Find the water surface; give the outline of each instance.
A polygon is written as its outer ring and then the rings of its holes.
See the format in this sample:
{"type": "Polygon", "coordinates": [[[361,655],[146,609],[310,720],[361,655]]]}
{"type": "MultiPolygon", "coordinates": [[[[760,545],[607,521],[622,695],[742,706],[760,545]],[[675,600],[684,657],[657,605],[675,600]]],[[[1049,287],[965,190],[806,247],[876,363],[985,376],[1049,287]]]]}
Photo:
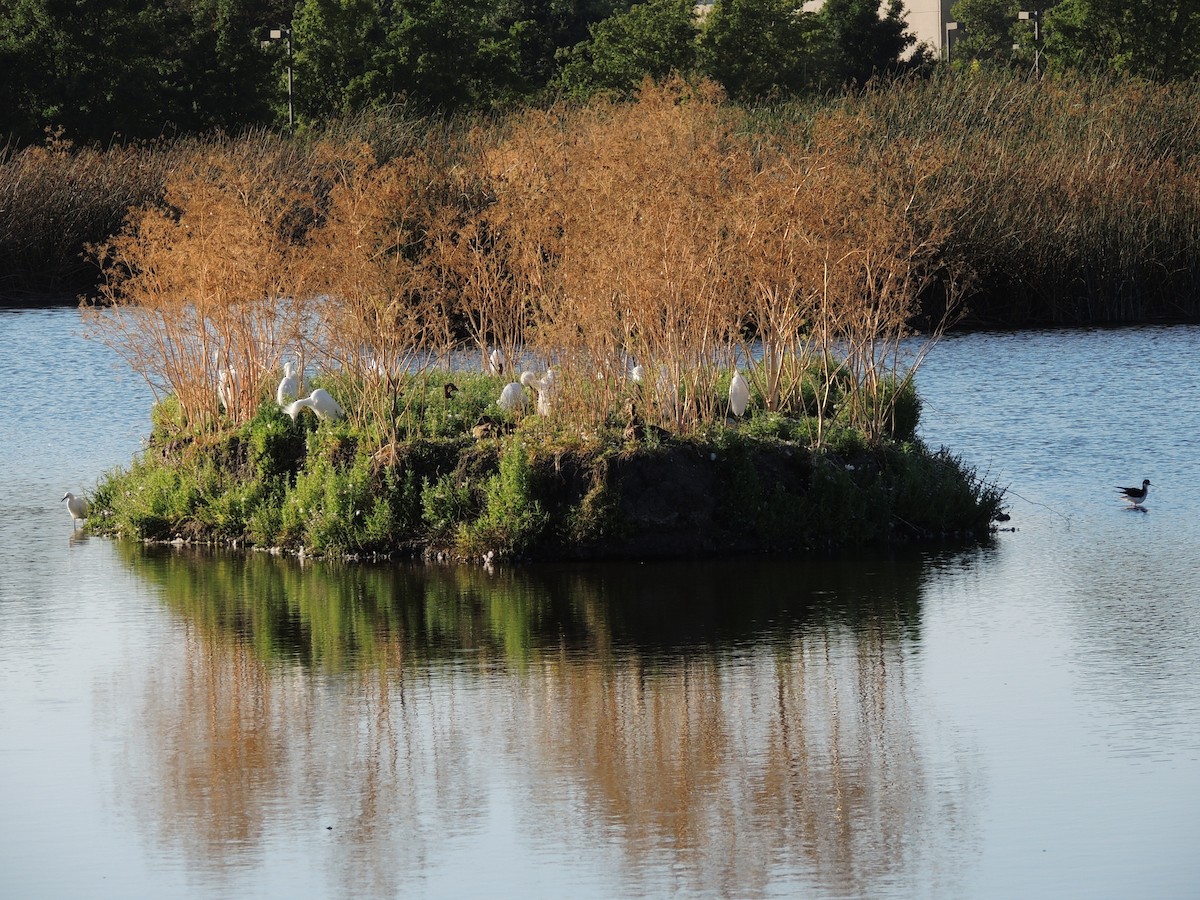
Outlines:
{"type": "Polygon", "coordinates": [[[955,336],[936,348],[917,379],[925,404],[922,432],[1009,487],[1013,528],[980,547],[857,553],[835,559],[744,559],[496,569],[331,564],[128,545],[74,533],[60,497],[132,458],[149,426],[150,393],[103,346],[82,339],[76,311],[0,312],[2,416],[0,457],[0,894],[15,897],[1014,897],[1200,896],[1200,528],[1196,521],[1200,329],[1185,327],[955,336]],[[1153,480],[1147,511],[1124,510],[1113,487],[1153,480]]]}

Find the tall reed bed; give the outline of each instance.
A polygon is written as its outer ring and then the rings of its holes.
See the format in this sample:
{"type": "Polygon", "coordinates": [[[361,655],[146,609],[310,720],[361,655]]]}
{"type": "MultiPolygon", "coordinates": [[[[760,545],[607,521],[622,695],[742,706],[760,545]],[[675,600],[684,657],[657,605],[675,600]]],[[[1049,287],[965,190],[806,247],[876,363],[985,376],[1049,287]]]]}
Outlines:
{"type": "Polygon", "coordinates": [[[0,297],[31,296],[61,299],[87,290],[96,285],[97,269],[84,253],[85,244],[103,240],[118,230],[128,209],[160,195],[165,176],[179,157],[190,152],[186,144],[161,144],[150,147],[116,145],[106,150],[76,147],[59,135],[50,135],[43,146],[0,148],[0,297]]]}
{"type": "Polygon", "coordinates": [[[1200,95],[1196,85],[1162,85],[1071,75],[1034,80],[996,72],[977,77],[942,76],[873,90],[842,104],[871,123],[864,139],[878,148],[903,140],[938,146],[947,164],[938,177],[937,191],[962,197],[972,213],[960,219],[949,243],[959,257],[970,260],[977,273],[972,305],[979,317],[999,322],[1123,322],[1200,316],[1200,95]]]}
{"type": "Polygon", "coordinates": [[[853,98],[751,113],[727,102],[712,85],[677,80],[644,85],[636,102],[556,106],[486,121],[369,121],[296,142],[265,134],[194,144],[174,162],[160,200],[134,208],[123,230],[97,252],[107,277],[96,314],[101,334],[162,392],[177,394],[183,418],[201,427],[250,419],[277,379],[282,359],[296,358],[326,379],[358,426],[374,428],[380,445],[417,432],[451,354],[503,351],[507,381],[524,368],[555,371],[553,425],[576,436],[634,415],[683,434],[725,419],[729,371],[740,366],[753,385],[754,407],[813,419],[819,444],[832,414],[875,439],[890,431],[896,397],[930,345],[909,342],[912,323],[939,298],[929,331],[934,337],[967,298],[984,313],[1004,302],[1048,321],[1197,311],[1200,200],[1196,156],[1200,143],[1194,90],[1082,80],[1034,81],[991,75],[941,78],[877,87],[853,98]]]}
{"type": "MultiPolygon", "coordinates": [[[[863,117],[833,109],[816,125],[817,142],[803,149],[778,141],[769,149],[747,138],[743,115],[708,84],[646,83],[637,102],[564,105],[458,131],[450,142],[440,122],[384,159],[365,142],[321,140],[304,146],[268,137],[205,147],[168,177],[163,201],[135,211],[123,232],[98,251],[109,277],[94,312],[102,334],[162,392],[176,394],[185,420],[201,424],[250,419],[288,356],[308,360],[336,381],[342,404],[359,426],[379,426],[380,443],[419,429],[428,373],[458,349],[500,347],[513,364],[554,370],[554,420],[577,434],[623,416],[645,417],[674,432],[690,432],[726,417],[729,369],[743,367],[769,409],[804,413],[804,378],[827,396],[836,380],[846,422],[878,437],[892,413],[884,382],[896,380],[898,351],[919,294],[935,273],[948,277],[943,247],[961,208],[926,189],[943,164],[935,151],[906,143],[863,149],[863,117]],[[646,373],[638,384],[628,377],[634,363],[646,373]],[[751,338],[765,343],[765,355],[750,352],[751,338]]],[[[826,403],[816,403],[818,441],[826,403]]]]}

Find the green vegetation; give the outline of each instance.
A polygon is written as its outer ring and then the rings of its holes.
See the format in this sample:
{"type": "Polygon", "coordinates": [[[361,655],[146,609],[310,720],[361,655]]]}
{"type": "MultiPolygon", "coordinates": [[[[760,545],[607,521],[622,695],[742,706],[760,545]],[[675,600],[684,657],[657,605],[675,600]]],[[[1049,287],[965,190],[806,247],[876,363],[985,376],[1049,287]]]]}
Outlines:
{"type": "MultiPolygon", "coordinates": [[[[444,554],[466,558],[614,556],[821,549],[872,542],[986,534],[1003,494],[945,451],[929,452],[913,435],[915,419],[899,424],[897,434],[873,443],[834,414],[825,445],[815,450],[816,418],[766,411],[759,396],[745,421],[715,424],[687,437],[639,433],[616,419],[584,440],[542,416],[488,415],[512,431],[502,438],[452,429],[380,447],[372,435],[345,422],[323,423],[304,413],[294,422],[265,397],[250,421],[208,432],[181,425],[174,397],[158,405],[149,446],[127,470],[109,473],[91,499],[91,528],[136,539],[276,547],[318,555],[444,554]]],[[[476,411],[471,396],[481,390],[498,395],[503,379],[461,373],[443,421],[466,421],[476,411]]],[[[900,391],[909,414],[918,407],[910,384],[900,391]]]]}
{"type": "MultiPolygon", "coordinates": [[[[46,130],[60,130],[78,144],[108,146],[115,140],[142,140],[289,124],[289,105],[299,128],[321,128],[334,119],[402,106],[425,113],[498,110],[545,102],[565,92],[584,97],[603,89],[631,95],[646,77],[663,78],[674,72],[717,79],[739,98],[815,93],[914,67],[905,54],[915,41],[901,15],[901,0],[890,0],[882,13],[877,0],[829,0],[819,14],[792,7],[783,22],[775,0],[717,0],[713,10],[714,34],[708,34],[708,20],[691,0],[524,0],[373,3],[360,0],[169,0],[129,3],[88,0],[12,0],[0,5],[0,135],[22,144],[39,140],[46,130]],[[765,23],[774,33],[759,34],[765,23]]],[[[928,62],[928,54],[917,53],[917,65],[928,62]]]]}
{"type": "MultiPolygon", "coordinates": [[[[632,95],[645,77],[709,78],[742,102],[815,97],[899,73],[934,69],[932,48],[916,44],[901,0],[826,0],[817,11],[775,0],[718,0],[706,5],[676,0],[470,0],[371,2],[361,0],[162,0],[138,3],[103,0],[10,0],[0,5],[0,136],[24,145],[55,129],[80,145],[109,146],[114,142],[286,126],[292,109],[299,129],[322,129],[333,119],[403,106],[426,113],[506,110],[526,104],[541,105],[565,92],[580,98],[602,90],[632,95]]],[[[1185,83],[1200,67],[1200,12],[1193,0],[1159,0],[1132,5],[1125,0],[1067,0],[1020,4],[1014,0],[959,0],[951,9],[965,36],[953,65],[965,69],[1009,65],[1061,74],[1075,69],[1185,83]],[[1017,20],[1021,8],[1041,15],[1036,38],[1030,20],[1017,20]]]]}

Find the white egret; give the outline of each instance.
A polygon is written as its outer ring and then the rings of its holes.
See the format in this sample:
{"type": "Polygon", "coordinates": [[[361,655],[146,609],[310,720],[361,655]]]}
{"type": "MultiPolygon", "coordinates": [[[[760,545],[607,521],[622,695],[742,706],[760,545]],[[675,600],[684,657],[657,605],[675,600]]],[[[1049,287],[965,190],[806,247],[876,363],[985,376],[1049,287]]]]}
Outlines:
{"type": "Polygon", "coordinates": [[[745,413],[749,400],[749,385],[736,367],[729,389],[729,401],[731,410],[735,416],[741,417],[745,413]]]}
{"type": "Polygon", "coordinates": [[[85,498],[76,496],[70,492],[66,492],[61,500],[67,502],[67,508],[72,518],[73,531],[75,529],[77,520],[82,521],[86,520],[88,513],[88,504],[85,498]]]}
{"type": "Polygon", "coordinates": [[[217,390],[218,398],[227,413],[233,409],[233,403],[237,387],[237,378],[236,371],[227,361],[223,351],[214,351],[213,356],[214,362],[217,368],[217,390]]]}
{"type": "Polygon", "coordinates": [[[528,399],[522,383],[518,382],[509,382],[503,389],[497,401],[498,406],[508,412],[514,412],[524,408],[528,399]]]}
{"type": "Polygon", "coordinates": [[[531,371],[523,372],[520,378],[520,383],[535,390],[537,394],[537,400],[536,409],[538,414],[542,416],[550,416],[552,409],[552,401],[556,389],[555,376],[552,370],[548,370],[544,377],[539,378],[531,371]]]}
{"type": "Polygon", "coordinates": [[[344,414],[343,410],[334,398],[323,389],[317,388],[307,397],[299,399],[284,407],[284,411],[294,420],[299,413],[305,408],[311,409],[321,420],[336,420],[341,418],[344,414]]]}
{"type": "Polygon", "coordinates": [[[501,349],[497,348],[492,350],[488,357],[487,370],[490,375],[498,375],[503,372],[505,365],[505,355],[501,349]]]}
{"type": "Polygon", "coordinates": [[[283,366],[285,375],[277,387],[276,400],[280,406],[285,406],[289,401],[297,399],[300,393],[300,376],[296,373],[294,364],[288,360],[283,366]]]}
{"type": "Polygon", "coordinates": [[[1124,500],[1136,507],[1141,505],[1148,498],[1148,490],[1151,484],[1150,479],[1144,479],[1140,488],[1132,487],[1118,487],[1117,489],[1124,500]]]}

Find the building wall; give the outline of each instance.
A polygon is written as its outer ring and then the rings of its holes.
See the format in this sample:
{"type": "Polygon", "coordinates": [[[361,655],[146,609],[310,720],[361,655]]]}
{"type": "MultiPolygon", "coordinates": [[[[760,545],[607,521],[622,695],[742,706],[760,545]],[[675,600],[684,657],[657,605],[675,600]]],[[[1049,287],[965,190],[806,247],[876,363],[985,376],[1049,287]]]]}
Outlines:
{"type": "MultiPolygon", "coordinates": [[[[919,42],[925,43],[933,48],[937,57],[944,57],[944,46],[946,38],[945,22],[951,21],[950,7],[955,0],[905,0],[905,7],[910,28],[919,42]]],[[[712,8],[710,1],[696,4],[696,16],[702,20],[712,8]]],[[[817,11],[821,6],[824,0],[803,0],[803,8],[809,11],[817,11]]]]}

